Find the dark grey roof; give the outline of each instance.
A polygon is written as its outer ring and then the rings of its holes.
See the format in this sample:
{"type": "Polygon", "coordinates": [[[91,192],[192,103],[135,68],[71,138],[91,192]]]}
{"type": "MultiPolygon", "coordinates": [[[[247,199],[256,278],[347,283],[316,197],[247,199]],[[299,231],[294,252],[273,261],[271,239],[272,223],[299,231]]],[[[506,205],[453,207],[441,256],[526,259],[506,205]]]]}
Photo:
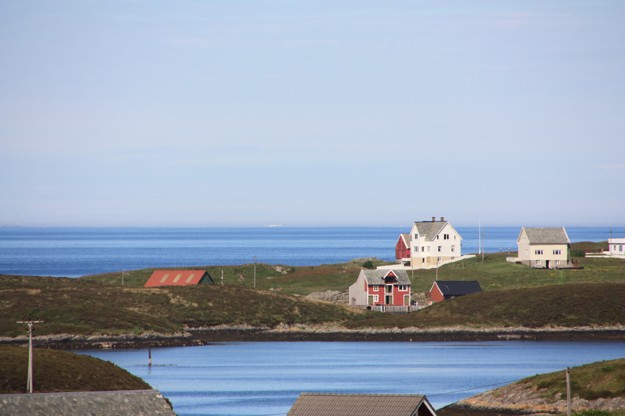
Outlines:
{"type": "Polygon", "coordinates": [[[398,284],[410,285],[411,283],[406,271],[402,270],[396,270],[392,269],[390,270],[386,269],[370,270],[366,270],[364,269],[360,272],[363,273],[366,280],[368,284],[381,285],[385,284],[384,278],[390,273],[392,273],[396,276],[398,284]]]}
{"type": "Polygon", "coordinates": [[[424,236],[427,241],[433,241],[436,237],[443,229],[448,223],[447,221],[424,221],[420,222],[415,222],[416,227],[418,232],[420,236],[424,236]]]}
{"type": "Polygon", "coordinates": [[[156,390],[137,390],[133,391],[78,392],[50,393],[16,394],[0,395],[0,415],[21,415],[38,416],[61,415],[79,415],[102,416],[118,415],[141,416],[162,415],[175,416],[174,412],[164,397],[156,390]]]}
{"type": "Polygon", "coordinates": [[[529,240],[530,244],[570,244],[570,241],[564,227],[548,228],[529,228],[523,227],[521,232],[521,234],[524,230],[529,240]]]}
{"type": "Polygon", "coordinates": [[[302,393],[290,410],[287,416],[377,416],[381,415],[390,416],[398,416],[435,415],[430,405],[424,405],[427,401],[424,395],[375,394],[368,395],[348,394],[344,395],[334,394],[302,393]],[[422,412],[418,412],[423,407],[422,412]]]}
{"type": "Polygon", "coordinates": [[[442,294],[446,297],[454,297],[461,296],[473,293],[482,292],[481,286],[478,281],[435,281],[435,283],[438,287],[442,294]]]}

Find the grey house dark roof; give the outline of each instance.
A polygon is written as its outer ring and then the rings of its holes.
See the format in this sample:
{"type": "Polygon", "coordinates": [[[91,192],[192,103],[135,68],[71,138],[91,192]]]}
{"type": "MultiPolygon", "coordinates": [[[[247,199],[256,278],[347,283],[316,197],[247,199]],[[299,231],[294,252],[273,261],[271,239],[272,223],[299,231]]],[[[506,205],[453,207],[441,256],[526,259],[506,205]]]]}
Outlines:
{"type": "Polygon", "coordinates": [[[302,393],[298,398],[288,413],[288,416],[411,416],[435,416],[435,412],[424,395],[373,394],[369,395],[348,394],[344,395],[336,394],[302,393]]]}
{"type": "Polygon", "coordinates": [[[473,293],[483,292],[478,281],[435,281],[433,285],[437,286],[445,298],[461,296],[473,293]]]}
{"type": "Polygon", "coordinates": [[[523,227],[519,236],[519,239],[524,231],[531,245],[532,244],[570,244],[570,241],[564,227],[548,228],[529,228],[523,227]]]}
{"type": "Polygon", "coordinates": [[[389,273],[393,273],[397,279],[397,284],[406,285],[410,285],[411,283],[406,271],[402,270],[387,270],[381,269],[383,270],[361,270],[368,284],[373,285],[385,285],[385,278],[389,273]]]}
{"type": "Polygon", "coordinates": [[[174,412],[164,397],[156,390],[137,390],[131,391],[81,392],[17,394],[0,395],[0,415],[21,415],[38,416],[61,415],[79,415],[102,416],[118,415],[139,416],[147,416],[158,415],[175,416],[174,412]]]}

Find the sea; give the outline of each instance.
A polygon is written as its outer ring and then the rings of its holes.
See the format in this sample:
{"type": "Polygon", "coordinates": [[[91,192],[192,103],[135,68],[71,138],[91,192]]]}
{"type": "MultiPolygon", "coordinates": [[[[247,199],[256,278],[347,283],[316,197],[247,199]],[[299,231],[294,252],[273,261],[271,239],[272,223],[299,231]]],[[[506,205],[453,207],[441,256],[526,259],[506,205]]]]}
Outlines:
{"type": "Polygon", "coordinates": [[[473,395],[541,373],[561,371],[564,380],[566,368],[592,362],[622,358],[625,352],[625,342],[567,341],[498,341],[494,342],[256,342],[224,343],[202,346],[151,349],[152,367],[148,366],[148,350],[92,350],[79,352],[112,362],[143,379],[168,398],[179,416],[285,416],[301,392],[353,394],[424,394],[436,409],[473,395]]]}
{"type": "MultiPolygon", "coordinates": [[[[346,262],[355,259],[376,258],[394,262],[395,247],[399,234],[410,232],[409,228],[389,227],[313,227],[179,228],[15,227],[0,227],[0,274],[73,277],[148,268],[165,268],[260,263],[295,266],[308,266],[346,262]]],[[[455,227],[463,238],[462,254],[478,253],[480,245],[484,252],[515,252],[520,227],[455,227]]],[[[611,236],[625,236],[625,227],[566,227],[571,241],[605,241],[611,236]]]]}

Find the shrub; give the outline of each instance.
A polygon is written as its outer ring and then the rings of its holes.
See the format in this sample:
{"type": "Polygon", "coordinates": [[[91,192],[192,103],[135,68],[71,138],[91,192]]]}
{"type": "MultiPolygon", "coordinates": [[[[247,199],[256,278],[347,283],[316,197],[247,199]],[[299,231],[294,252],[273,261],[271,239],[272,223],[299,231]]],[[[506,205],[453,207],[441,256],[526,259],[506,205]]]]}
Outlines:
{"type": "Polygon", "coordinates": [[[362,266],[363,267],[367,269],[374,269],[375,267],[372,262],[371,260],[368,260],[364,262],[362,266]]]}
{"type": "Polygon", "coordinates": [[[586,410],[575,414],[574,416],[610,416],[610,413],[606,411],[598,410],[586,410]]]}

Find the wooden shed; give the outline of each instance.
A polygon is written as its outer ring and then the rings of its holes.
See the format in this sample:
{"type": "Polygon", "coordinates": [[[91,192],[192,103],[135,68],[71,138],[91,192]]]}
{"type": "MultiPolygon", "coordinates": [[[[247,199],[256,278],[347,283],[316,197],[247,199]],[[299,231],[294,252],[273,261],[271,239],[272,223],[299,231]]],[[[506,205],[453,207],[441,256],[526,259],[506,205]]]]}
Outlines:
{"type": "Polygon", "coordinates": [[[433,302],[441,302],[445,300],[474,293],[483,292],[478,281],[435,281],[430,291],[430,297],[433,302]]]}

